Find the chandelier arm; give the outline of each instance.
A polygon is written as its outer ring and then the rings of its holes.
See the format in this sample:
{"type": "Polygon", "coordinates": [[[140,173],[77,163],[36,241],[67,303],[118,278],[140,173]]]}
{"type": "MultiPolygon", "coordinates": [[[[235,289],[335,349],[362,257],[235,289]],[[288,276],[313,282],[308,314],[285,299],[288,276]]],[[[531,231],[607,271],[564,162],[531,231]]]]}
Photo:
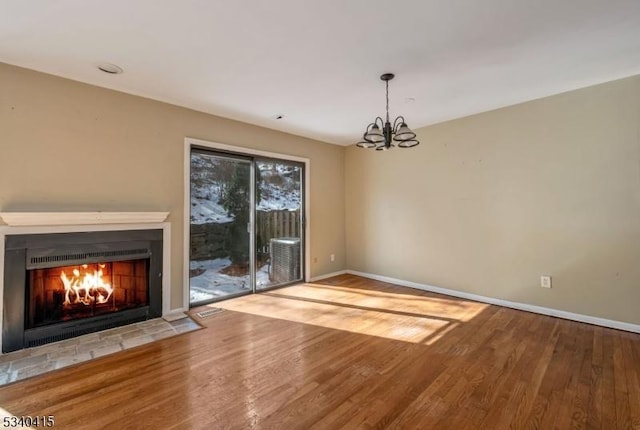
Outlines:
{"type": "Polygon", "coordinates": [[[375,148],[376,146],[376,144],[365,139],[363,139],[363,140],[357,143],[356,146],[366,149],[371,148],[375,148]]]}
{"type": "Polygon", "coordinates": [[[381,130],[384,126],[384,123],[381,117],[376,117],[374,121],[374,122],[368,124],[365,131],[365,134],[367,134],[373,126],[377,124],[379,119],[380,123],[379,127],[381,130]]]}
{"type": "Polygon", "coordinates": [[[384,124],[382,118],[378,117],[376,117],[374,121],[367,126],[363,135],[363,140],[367,142],[374,143],[378,143],[378,141],[369,137],[368,136],[370,132],[373,128],[374,127],[378,125],[378,121],[381,123],[378,127],[381,133],[384,133],[384,124]]]}
{"type": "Polygon", "coordinates": [[[398,147],[403,148],[411,148],[416,146],[419,145],[420,142],[418,140],[414,139],[407,139],[407,140],[399,142],[398,145],[398,147]]]}
{"type": "Polygon", "coordinates": [[[406,121],[403,116],[399,116],[394,120],[393,127],[393,133],[395,134],[400,126],[402,125],[400,124],[406,123],[406,121]]]}

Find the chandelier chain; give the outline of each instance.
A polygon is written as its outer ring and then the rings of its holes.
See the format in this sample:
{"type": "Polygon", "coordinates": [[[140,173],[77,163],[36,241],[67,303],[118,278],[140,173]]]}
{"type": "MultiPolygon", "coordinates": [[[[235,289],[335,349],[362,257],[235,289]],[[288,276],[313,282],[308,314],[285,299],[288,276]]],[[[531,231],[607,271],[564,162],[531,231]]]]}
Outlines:
{"type": "Polygon", "coordinates": [[[389,90],[388,92],[389,80],[385,81],[386,85],[386,121],[389,122],[389,90]]]}

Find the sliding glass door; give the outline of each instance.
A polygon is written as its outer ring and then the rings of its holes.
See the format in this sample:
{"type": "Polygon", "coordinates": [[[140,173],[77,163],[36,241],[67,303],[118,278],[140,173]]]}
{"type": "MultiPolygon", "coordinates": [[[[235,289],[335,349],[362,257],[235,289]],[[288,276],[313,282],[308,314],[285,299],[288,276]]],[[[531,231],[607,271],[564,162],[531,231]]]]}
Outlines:
{"type": "Polygon", "coordinates": [[[190,252],[189,271],[190,305],[194,306],[303,280],[304,242],[303,212],[304,164],[284,160],[259,158],[214,152],[206,149],[192,148],[190,160],[190,252]]]}
{"type": "Polygon", "coordinates": [[[302,280],[303,274],[302,268],[303,244],[303,164],[282,160],[260,159],[255,161],[256,177],[256,213],[255,220],[257,289],[264,289],[302,280]]]}

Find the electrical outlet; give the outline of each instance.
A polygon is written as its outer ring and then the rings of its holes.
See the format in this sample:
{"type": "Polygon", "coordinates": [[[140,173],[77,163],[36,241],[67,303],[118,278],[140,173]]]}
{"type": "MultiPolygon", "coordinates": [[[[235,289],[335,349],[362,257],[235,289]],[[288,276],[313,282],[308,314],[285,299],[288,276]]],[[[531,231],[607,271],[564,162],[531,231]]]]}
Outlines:
{"type": "Polygon", "coordinates": [[[335,254],[331,254],[330,257],[330,261],[333,262],[335,261],[335,254]]]}
{"type": "Polygon", "coordinates": [[[540,279],[540,286],[544,288],[550,288],[552,287],[551,276],[543,275],[540,279]]]}

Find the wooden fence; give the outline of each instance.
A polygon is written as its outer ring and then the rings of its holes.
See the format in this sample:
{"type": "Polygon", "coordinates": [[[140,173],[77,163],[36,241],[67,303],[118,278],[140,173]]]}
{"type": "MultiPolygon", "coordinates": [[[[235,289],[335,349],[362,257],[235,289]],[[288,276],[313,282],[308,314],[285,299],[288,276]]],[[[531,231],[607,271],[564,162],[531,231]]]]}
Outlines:
{"type": "Polygon", "coordinates": [[[258,255],[268,255],[269,251],[269,242],[271,238],[278,237],[301,237],[300,211],[276,210],[271,211],[257,211],[256,216],[256,243],[258,255]]]}
{"type": "Polygon", "coordinates": [[[191,224],[190,229],[190,258],[193,260],[206,260],[218,258],[224,258],[228,256],[228,251],[225,247],[225,239],[229,234],[229,223],[209,223],[205,224],[191,224]]]}
{"type": "MultiPolygon", "coordinates": [[[[269,256],[269,242],[271,238],[282,237],[301,237],[300,211],[274,210],[272,211],[256,211],[256,244],[258,256],[261,260],[269,256]]],[[[228,256],[227,243],[225,239],[229,233],[229,223],[211,223],[207,224],[191,224],[190,258],[194,260],[204,260],[214,258],[223,258],[228,256]]]]}

